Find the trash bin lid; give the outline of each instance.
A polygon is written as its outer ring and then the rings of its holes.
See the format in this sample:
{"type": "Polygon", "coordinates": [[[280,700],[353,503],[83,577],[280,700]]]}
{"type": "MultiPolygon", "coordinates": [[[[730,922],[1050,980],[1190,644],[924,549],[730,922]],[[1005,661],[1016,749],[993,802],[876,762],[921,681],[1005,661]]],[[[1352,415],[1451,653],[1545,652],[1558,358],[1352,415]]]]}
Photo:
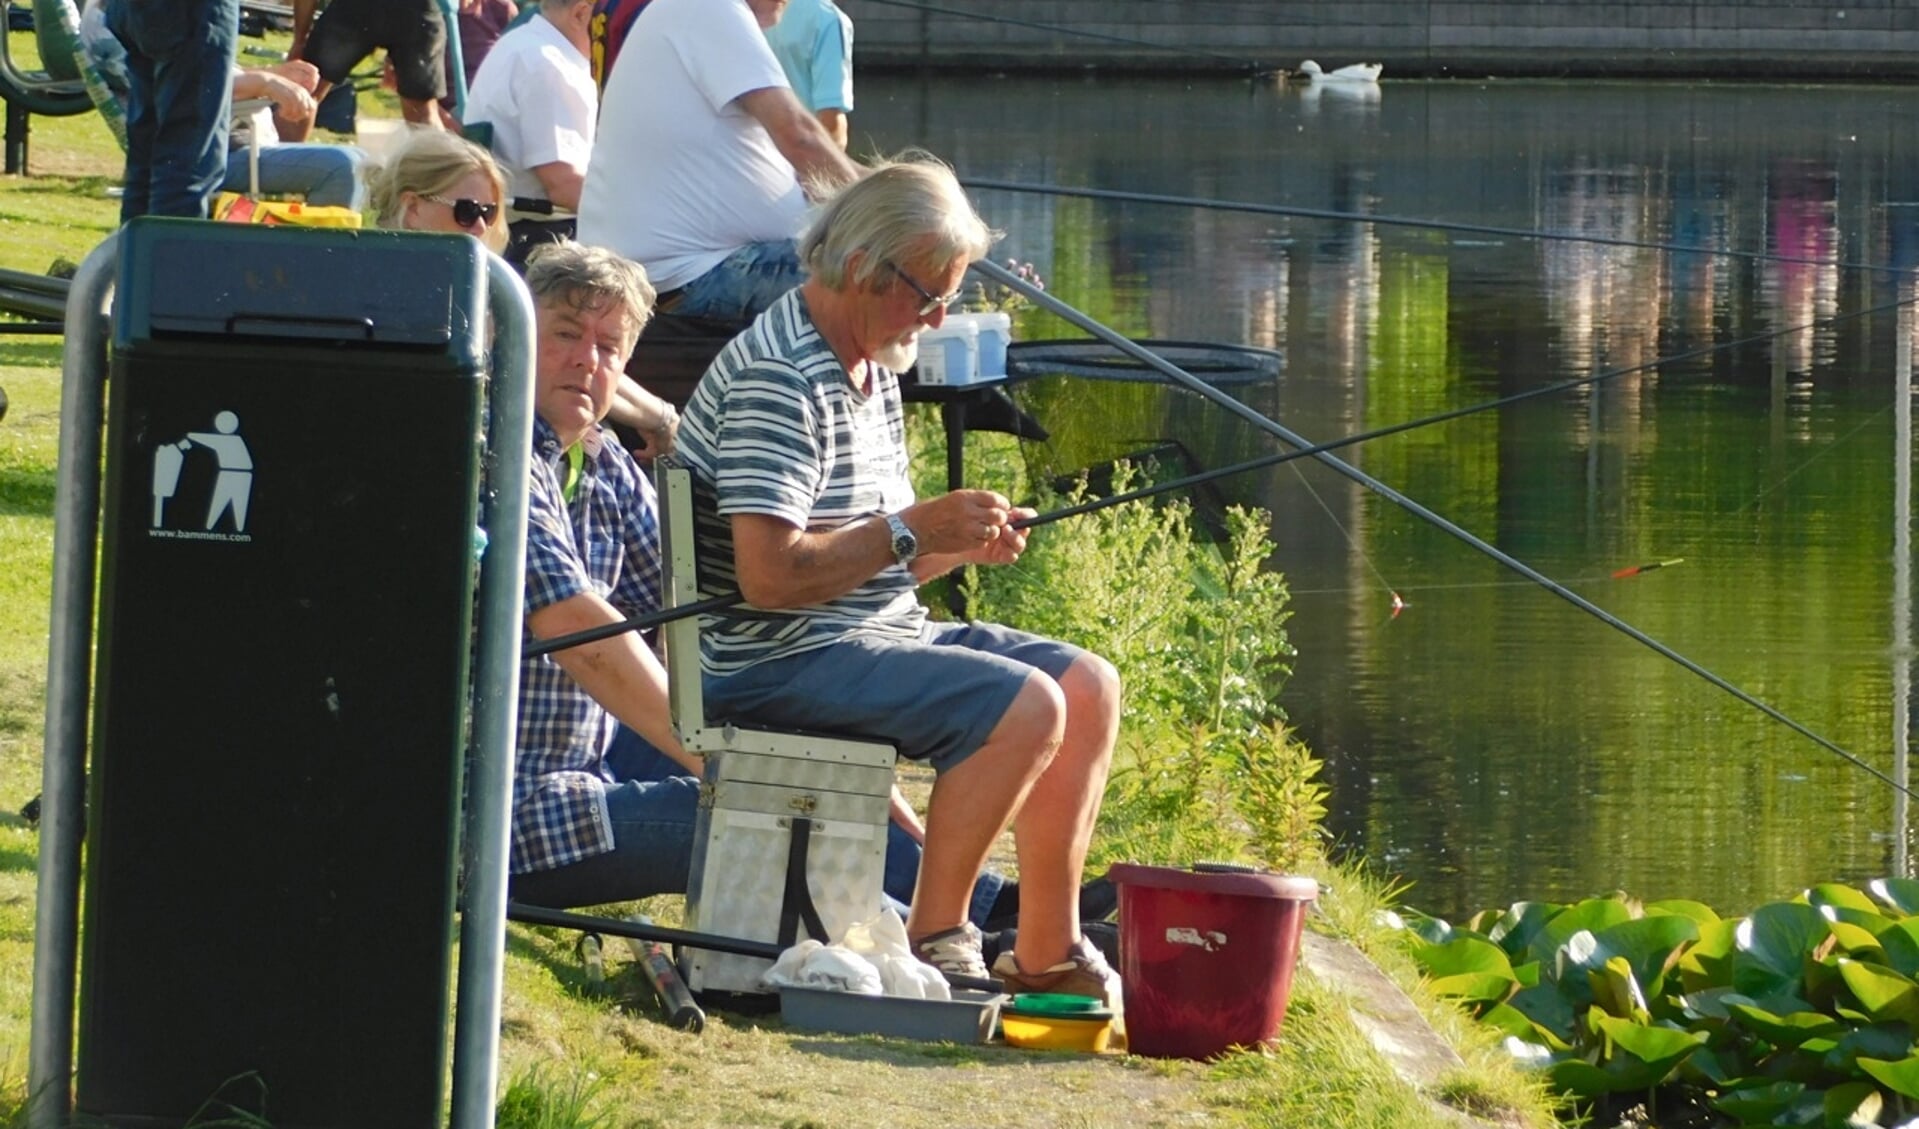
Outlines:
{"type": "Polygon", "coordinates": [[[1216,895],[1220,894],[1302,901],[1315,901],[1319,892],[1318,883],[1310,877],[1254,872],[1201,872],[1190,869],[1119,863],[1109,869],[1107,877],[1121,888],[1132,886],[1216,895]]]}

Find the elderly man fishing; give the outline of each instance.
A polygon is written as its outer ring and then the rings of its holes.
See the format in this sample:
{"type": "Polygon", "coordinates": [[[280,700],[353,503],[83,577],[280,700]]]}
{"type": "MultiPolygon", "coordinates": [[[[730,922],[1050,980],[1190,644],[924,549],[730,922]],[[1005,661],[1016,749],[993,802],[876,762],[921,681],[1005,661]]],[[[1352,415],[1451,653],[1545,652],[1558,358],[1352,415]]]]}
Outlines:
{"type": "Polygon", "coordinates": [[[701,558],[710,595],[738,589],[752,606],[781,612],[773,619],[716,616],[702,630],[706,693],[716,711],[766,724],[879,736],[939,771],[926,820],[925,850],[908,929],[918,955],[946,972],[985,975],[979,932],[965,921],[970,892],[995,837],[1012,823],[1020,871],[1022,920],[1015,949],[1001,953],[990,972],[1012,991],[1072,992],[1119,1003],[1119,979],[1081,933],[1075,899],[1116,736],[1121,687],[1111,664],[1077,648],[994,625],[932,623],[914,596],[917,584],[963,564],[1012,564],[1026,544],[1014,521],[1032,515],[991,490],[960,490],[917,503],[909,483],[897,373],[914,362],[919,331],[941,325],[970,263],[986,253],[992,236],[945,165],[919,159],[886,163],[822,207],[799,244],[808,281],[778,300],[719,356],[690,400],[679,436],[681,458],[693,468],[701,558]]]}
{"type": "MultiPolygon", "coordinates": [[[[669,724],[664,672],[638,636],[630,633],[523,661],[515,779],[511,892],[525,903],[562,909],[685,891],[694,840],[699,762],[681,748],[669,724]],[[629,742],[637,734],[650,745],[642,762],[629,742]],[[623,739],[610,744],[611,718],[624,722],[623,739]]],[[[526,611],[528,633],[544,640],[654,611],[661,607],[658,530],[652,486],[601,426],[636,338],[652,309],[653,293],[640,267],[602,249],[563,244],[537,249],[526,275],[536,303],[537,338],[535,451],[530,489],[526,611]]],[[[919,845],[898,832],[888,842],[887,893],[902,903],[912,901],[919,845]]],[[[995,879],[972,916],[1011,925],[1018,909],[1011,890],[995,879]]],[[[1111,885],[1100,882],[1081,896],[1099,915],[1111,911],[1111,885]]]]}

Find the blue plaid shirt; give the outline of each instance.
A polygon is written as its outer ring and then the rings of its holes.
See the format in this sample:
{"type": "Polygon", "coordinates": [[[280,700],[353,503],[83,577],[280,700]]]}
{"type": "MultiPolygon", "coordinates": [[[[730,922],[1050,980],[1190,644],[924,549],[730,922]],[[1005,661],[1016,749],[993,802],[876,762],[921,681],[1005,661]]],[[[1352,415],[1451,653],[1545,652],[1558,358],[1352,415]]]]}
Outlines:
{"type": "MultiPolygon", "coordinates": [[[[574,498],[569,504],[561,493],[568,460],[546,421],[536,419],[531,475],[525,597],[526,614],[587,592],[604,598],[626,617],[659,609],[662,578],[654,488],[624,449],[596,426],[582,440],[585,456],[574,498]]],[[[515,774],[511,871],[516,874],[561,867],[614,849],[604,794],[612,779],[602,760],[616,721],[548,655],[522,661],[515,774]]]]}

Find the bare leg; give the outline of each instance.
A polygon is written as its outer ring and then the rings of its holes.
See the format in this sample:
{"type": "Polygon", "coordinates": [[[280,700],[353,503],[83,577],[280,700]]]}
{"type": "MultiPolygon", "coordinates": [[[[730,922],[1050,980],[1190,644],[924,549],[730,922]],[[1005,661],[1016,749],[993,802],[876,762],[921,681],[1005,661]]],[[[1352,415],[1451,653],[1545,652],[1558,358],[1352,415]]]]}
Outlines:
{"type": "Polygon", "coordinates": [[[309,140],[317,114],[317,105],[329,94],[333,84],[322,78],[317,83],[312,93],[316,111],[297,121],[293,121],[283,118],[276,109],[274,113],[274,123],[279,140],[288,143],[303,143],[309,140]]]}
{"type": "Polygon", "coordinates": [[[1067,706],[1059,685],[1035,670],[979,750],[939,777],[929,802],[919,879],[909,914],[908,933],[915,940],[958,926],[965,921],[972,888],[995,839],[1017,813],[1059,747],[1067,706]]]}
{"type": "Polygon", "coordinates": [[[1022,970],[1038,972],[1062,961],[1080,934],[1077,897],[1088,847],[1102,800],[1117,732],[1121,699],[1119,676],[1109,662],[1088,653],[1065,672],[1058,683],[1066,703],[1066,728],[1057,753],[1025,799],[1014,824],[1021,888],[1021,918],[1014,956],[1022,970]]]}
{"type": "Polygon", "coordinates": [[[401,98],[402,118],[411,126],[440,130],[445,128],[441,120],[437,102],[430,100],[420,100],[401,98]]]}

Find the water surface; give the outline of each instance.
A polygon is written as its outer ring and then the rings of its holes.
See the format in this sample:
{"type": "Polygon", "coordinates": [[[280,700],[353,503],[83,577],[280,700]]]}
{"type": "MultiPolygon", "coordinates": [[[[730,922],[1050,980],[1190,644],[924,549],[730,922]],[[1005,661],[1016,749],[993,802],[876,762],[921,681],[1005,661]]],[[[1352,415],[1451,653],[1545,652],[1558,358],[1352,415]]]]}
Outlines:
{"type": "MultiPolygon", "coordinates": [[[[1919,259],[1919,166],[1911,151],[1919,100],[1904,88],[1608,83],[1388,83],[1366,98],[1241,83],[878,78],[862,82],[853,131],[885,148],[924,144],[973,177],[1299,206],[1381,217],[1366,224],[993,191],[977,194],[1010,254],[1037,262],[1056,294],[1133,336],[1230,342],[1282,350],[1283,377],[1234,393],[1317,441],[1618,369],[1630,374],[1365,444],[1346,453],[1356,465],[1888,773],[1901,718],[1910,619],[1895,581],[1911,442],[1900,439],[1899,276],[1919,259]],[[1764,252],[1795,263],[1389,224],[1394,217],[1764,252]],[[1677,558],[1685,563],[1614,580],[1616,569],[1677,558]]],[[[1893,791],[1886,784],[1384,500],[1320,468],[1293,463],[1234,482],[1230,494],[1274,511],[1277,558],[1295,593],[1296,670],[1284,697],[1293,720],[1327,764],[1335,836],[1415,883],[1412,901],[1447,914],[1528,897],[1563,899],[1622,888],[1647,897],[1693,896],[1735,913],[1818,880],[1864,878],[1895,870],[1893,791]]],[[[1195,395],[1108,388],[1077,394],[1043,457],[1067,467],[1175,436],[1209,466],[1280,448],[1195,395]]]]}

